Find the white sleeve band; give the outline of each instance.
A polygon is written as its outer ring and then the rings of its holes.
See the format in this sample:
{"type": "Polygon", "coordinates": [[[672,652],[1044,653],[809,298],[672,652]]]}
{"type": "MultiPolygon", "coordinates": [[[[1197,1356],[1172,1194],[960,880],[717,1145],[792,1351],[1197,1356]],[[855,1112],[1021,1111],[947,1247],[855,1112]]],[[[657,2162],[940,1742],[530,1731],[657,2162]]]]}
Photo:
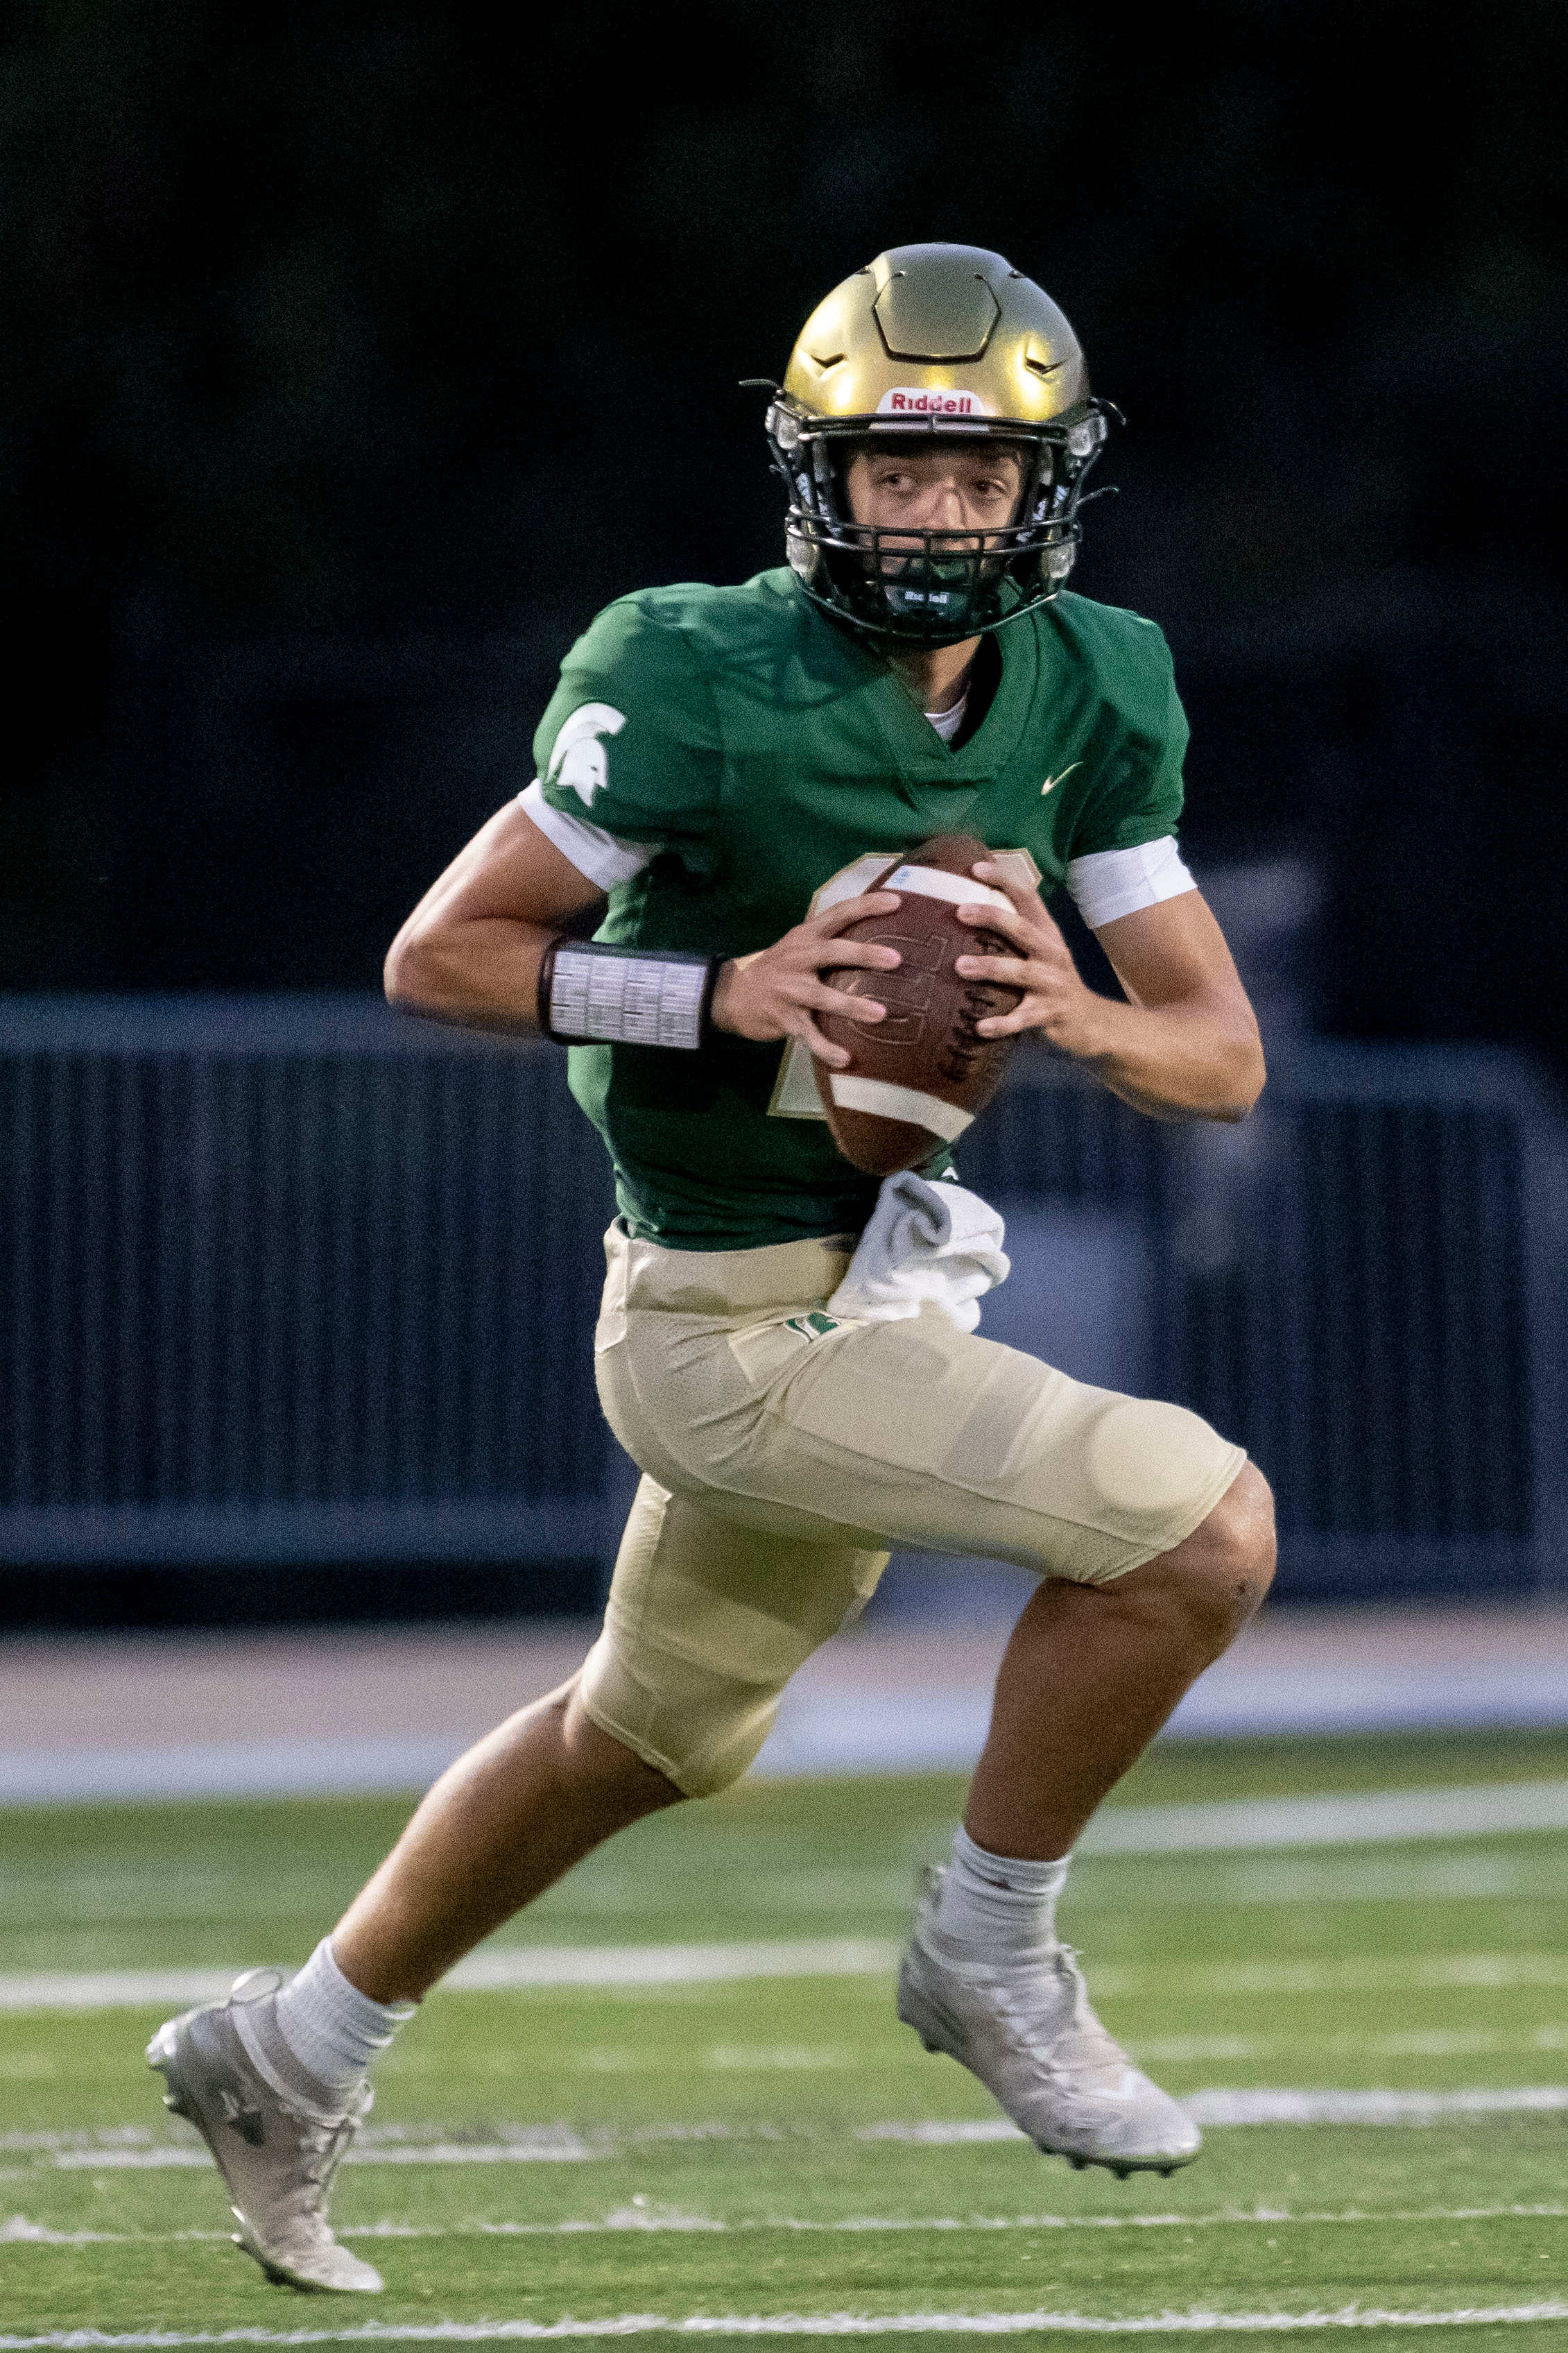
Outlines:
{"type": "Polygon", "coordinates": [[[658,855],[662,845],[622,842],[602,828],[554,808],[544,797],[540,780],[536,778],[519,797],[519,803],[530,818],[580,872],[606,891],[636,875],[658,855]]]}
{"type": "Polygon", "coordinates": [[[1196,883],[1183,861],[1174,838],[1168,836],[1138,847],[1088,854],[1068,863],[1067,885],[1089,927],[1096,930],[1116,919],[1196,889],[1196,883]]]}

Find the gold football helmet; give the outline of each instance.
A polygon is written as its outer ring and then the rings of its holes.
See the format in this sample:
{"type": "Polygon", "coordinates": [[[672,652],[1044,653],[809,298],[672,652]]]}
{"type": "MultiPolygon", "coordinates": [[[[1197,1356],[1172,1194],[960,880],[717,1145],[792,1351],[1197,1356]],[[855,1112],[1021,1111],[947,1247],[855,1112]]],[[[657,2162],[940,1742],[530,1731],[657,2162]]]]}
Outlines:
{"type": "Polygon", "coordinates": [[[890,249],[833,290],[806,322],[764,420],[775,466],[789,491],[786,555],[806,595],[850,626],[886,638],[940,645],[994,628],[1056,596],[1075,564],[1084,479],[1102,448],[1113,406],[1090,396],[1083,353],[1067,319],[1043,290],[995,253],[966,246],[930,244],[890,249]],[[1023,462],[1024,485],[1013,524],[1001,532],[884,531],[851,521],[844,489],[844,459],[869,436],[992,437],[1016,447],[1023,462]]]}

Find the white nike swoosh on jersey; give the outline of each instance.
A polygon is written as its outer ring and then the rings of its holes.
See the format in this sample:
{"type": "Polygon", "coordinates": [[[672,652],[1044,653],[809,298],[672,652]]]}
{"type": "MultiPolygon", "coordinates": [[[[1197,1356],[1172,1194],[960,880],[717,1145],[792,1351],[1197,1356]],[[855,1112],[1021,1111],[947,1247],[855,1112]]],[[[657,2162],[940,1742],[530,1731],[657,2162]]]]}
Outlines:
{"type": "Polygon", "coordinates": [[[1079,762],[1069,765],[1068,768],[1055,777],[1047,776],[1041,787],[1042,796],[1047,794],[1083,764],[1079,762]]]}

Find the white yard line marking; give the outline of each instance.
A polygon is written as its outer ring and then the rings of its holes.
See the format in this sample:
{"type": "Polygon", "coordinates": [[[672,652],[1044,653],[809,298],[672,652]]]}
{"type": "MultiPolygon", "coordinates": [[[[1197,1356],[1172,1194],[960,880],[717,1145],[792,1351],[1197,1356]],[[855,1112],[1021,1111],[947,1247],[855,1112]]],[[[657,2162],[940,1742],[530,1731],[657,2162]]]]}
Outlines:
{"type": "Polygon", "coordinates": [[[79,1972],[50,1972],[0,1976],[0,2011],[15,2013],[42,2010],[113,2010],[145,2007],[182,2006],[225,1998],[238,1970],[166,1969],[79,1972]]]}
{"type": "Polygon", "coordinates": [[[1115,1963],[1090,1968],[1093,1993],[1105,1998],[1153,1996],[1163,2002],[1187,1996],[1273,1996],[1470,1988],[1504,1989],[1530,1986],[1548,1988],[1568,1987],[1568,1953],[1518,1951],[1479,1954],[1355,1956],[1322,1960],[1255,1960],[1172,1970],[1115,1963]]]}
{"type": "MultiPolygon", "coordinates": [[[[1212,1804],[1107,1809],[1079,1841],[1079,1853],[1102,1859],[1362,1845],[1568,1830],[1568,1780],[1422,1788],[1212,1804]]],[[[881,1974],[895,1964],[896,1947],[881,1939],[842,1938],[670,1946],[506,1948],[469,1956],[444,1982],[451,1989],[470,1991],[710,1983],[762,1978],[881,1974]]],[[[176,2006],[222,1998],[242,1963],[232,1968],[167,1968],[0,1976],[0,2012],[176,2006]]],[[[1415,1895],[1489,1893],[1490,1883],[1471,1885],[1461,1866],[1478,1867],[1476,1859],[1458,1858],[1461,1883],[1412,1886],[1415,1895]]],[[[1559,1963],[1556,1977],[1524,1981],[1568,1983],[1568,1963],[1559,1963]]],[[[1210,1901],[1199,1888],[1193,1901],[1210,1901]]]]}
{"type": "MultiPolygon", "coordinates": [[[[593,1989],[634,1992],[643,1989],[819,1977],[889,1977],[896,1968],[899,1947],[889,1939],[828,1939],[708,1945],[508,1947],[474,1954],[444,1979],[442,1989],[470,1992],[593,1989]]],[[[1518,1952],[1438,1956],[1415,1954],[1293,1961],[1261,1960],[1174,1969],[1111,1963],[1090,1970],[1093,1992],[1104,1998],[1159,1997],[1279,1995],[1456,1988],[1568,1987],[1568,1953],[1518,1952]]],[[[242,1965],[225,1969],[57,1972],[0,1977],[0,2012],[166,2009],[223,1998],[242,1965]]]]}
{"type": "Polygon", "coordinates": [[[1308,2034],[1261,2039],[1222,2036],[1184,2036],[1129,2039],[1130,2053],[1142,2064],[1184,2064],[1273,2058],[1286,2052],[1300,2060],[1305,2052],[1336,2057],[1455,2057],[1568,2051],[1568,2026],[1545,2025],[1522,2034],[1503,2034],[1470,2030],[1417,2030],[1379,2036],[1319,2036],[1308,2034]]]}
{"type": "Polygon", "coordinates": [[[644,2215],[620,2211],[597,2222],[570,2221],[555,2223],[480,2222],[469,2225],[417,2227],[385,2223],[339,2232],[343,2237],[558,2235],[635,2229],[745,2232],[775,2231],[811,2234],[998,2232],[1018,2231],[1104,2231],[1248,2227],[1321,2227],[1385,2223],[1447,2225],[1507,2219],[1568,2220],[1568,2205],[1545,2204],[1458,2209],[1310,2211],[1297,2213],[1262,2208],[1193,2214],[1145,2214],[892,2217],[856,2216],[824,2221],[780,2216],[752,2218],[731,2223],[649,2211],[644,2215]]]}
{"type": "Polygon", "coordinates": [[[1200,1881],[1182,1855],[1145,1859],[1133,1883],[1129,1857],[1090,1857],[1077,1868],[1073,1891],[1079,1911],[1213,1911],[1232,1906],[1264,1909],[1332,1905],[1447,1905],[1508,1896],[1560,1895],[1563,1862],[1555,1839],[1550,1844],[1496,1842],[1462,1848],[1435,1844],[1422,1851],[1351,1850],[1336,1854],[1289,1852],[1248,1856],[1210,1856],[1200,1881]]]}
{"type": "MultiPolygon", "coordinates": [[[[1568,2085],[1548,2085],[1443,2092],[1274,2088],[1208,2089],[1184,2095],[1180,2103],[1197,2123],[1209,2129],[1270,2125],[1425,2126],[1456,2116],[1568,2112],[1568,2085]]],[[[950,2146],[1024,2138],[1018,2127],[1004,2116],[985,2118],[881,2123],[857,2128],[858,2139],[901,2141],[913,2146],[950,2146]]]]}
{"type": "Polygon", "coordinates": [[[1366,1792],[1209,1804],[1108,1808],[1097,1816],[1077,1845],[1079,1854],[1142,1856],[1246,1850],[1378,1844],[1434,1838],[1460,1839],[1515,1832],[1568,1830],[1568,1779],[1366,1792]]]}
{"type": "Polygon", "coordinates": [[[442,1983],[450,1989],[473,1991],[525,1988],[663,1986],[811,1977],[879,1975],[897,1965],[897,1947],[889,1940],[848,1938],[741,1943],[556,1948],[515,1948],[477,1953],[458,1966],[442,1983]]]}
{"type": "MultiPolygon", "coordinates": [[[[501,1948],[472,1954],[443,1980],[443,1989],[471,1992],[580,1987],[629,1989],[779,1978],[887,1975],[896,1967],[898,1947],[892,1941],[847,1938],[716,1944],[501,1948]]],[[[0,2012],[177,2007],[225,1998],[240,1968],[225,1969],[57,1972],[0,1977],[0,2012]]]]}
{"type": "MultiPolygon", "coordinates": [[[[1440,2091],[1272,2087],[1212,2088],[1186,2095],[1182,2104],[1199,2124],[1209,2129],[1267,2126],[1426,2126],[1458,2116],[1568,2113],[1568,2084],[1440,2091]]],[[[564,2126],[508,2126],[489,2141],[468,2141],[452,2137],[420,2139],[403,2128],[368,2129],[342,2160],[349,2167],[503,2166],[522,2163],[581,2163],[610,2158],[629,2148],[682,2142],[722,2144],[836,2139],[842,2134],[798,2126],[784,2127],[760,2120],[740,2126],[719,2122],[594,2127],[580,2134],[564,2126]]],[[[19,2134],[4,2137],[10,2153],[29,2154],[48,2169],[93,2172],[200,2168],[210,2163],[205,2150],[193,2140],[155,2142],[149,2134],[121,2129],[98,2140],[88,2135],[19,2134]]],[[[929,2148],[1024,2140],[1021,2130],[1003,2115],[976,2118],[883,2120],[850,2128],[854,2139],[929,2148]]]]}
{"type": "MultiPolygon", "coordinates": [[[[590,2147],[570,2131],[547,2128],[496,2142],[472,2143],[458,2141],[373,2145],[351,2148],[342,2162],[360,2166],[500,2166],[525,2163],[577,2163],[613,2154],[614,2143],[590,2147]]],[[[85,2171],[177,2169],[207,2167],[211,2161],[205,2147],[172,2143],[140,2148],[63,2149],[49,2160],[54,2169],[85,2171]]]]}
{"type": "MultiPolygon", "coordinates": [[[[129,2242],[134,2234],[85,2231],[63,2231],[35,2223],[17,2213],[0,2227],[0,2246],[45,2245],[53,2247],[129,2242]]],[[[158,2234],[162,2240],[174,2234],[158,2234]]]]}
{"type": "Polygon", "coordinates": [[[233,2232],[200,2230],[185,2230],[165,2232],[126,2232],[87,2230],[59,2230],[38,2224],[17,2213],[0,2226],[0,2247],[41,2245],[56,2247],[98,2244],[172,2243],[197,2242],[232,2243],[233,2232]]]}
{"type": "Polygon", "coordinates": [[[1455,2116],[1568,2112],[1568,2086],[1550,2085],[1438,2092],[1368,2090],[1216,2089],[1196,2093],[1183,2103],[1196,2122],[1210,2128],[1236,2126],[1286,2125],[1422,2126],[1455,2116]]]}
{"type": "Polygon", "coordinates": [[[998,2336],[1043,2332],[1096,2336],[1295,2333],[1303,2331],[1529,2325],[1568,2319],[1568,2303],[1552,2302],[1448,2309],[1345,2306],[1337,2310],[1221,2312],[1206,2309],[1110,2317],[1069,2311],[800,2315],[671,2316],[642,2314],[592,2320],[377,2323],[373,2321],[345,2327],[275,2330],[248,2327],[207,2332],[155,2331],[114,2333],[88,2328],[0,2337],[0,2353],[98,2353],[98,2348],[127,2353],[163,2353],[163,2348],[252,2345],[289,2347],[322,2344],[468,2343],[627,2337],[660,2333],[696,2337],[865,2337],[943,2333],[998,2336]]]}
{"type": "MultiPolygon", "coordinates": [[[[773,2232],[799,2234],[959,2233],[1072,2231],[1108,2232],[1247,2228],[1285,2229],[1396,2224],[1446,2226],[1504,2220],[1568,2220],[1568,2205],[1550,2204],[1389,2210],[1289,2211],[1262,2208],[1194,2213],[1067,2215],[1054,2213],[905,2217],[853,2216],[828,2220],[769,2215],[730,2221],[668,2211],[635,2200],[630,2208],[616,2209],[600,2220],[572,2219],[552,2222],[489,2221],[418,2225],[388,2221],[339,2230],[342,2240],[432,2240],[595,2235],[632,2232],[747,2234],[773,2232]]],[[[52,2229],[17,2214],[0,2226],[0,2247],[173,2243],[193,2242],[226,2242],[231,2233],[195,2230],[134,2232],[52,2229]]]]}
{"type": "MultiPolygon", "coordinates": [[[[1186,2035],[1127,2038],[1129,2052],[1142,2066],[1258,2061],[1287,2056],[1299,2063],[1308,2051],[1316,2058],[1470,2057],[1568,2052],[1568,2024],[1545,2024],[1525,2032],[1503,2033],[1480,2030],[1423,2029],[1377,2036],[1297,2034],[1289,2036],[1186,2035]]],[[[868,2061],[851,2046],[839,2045],[715,2046],[704,2052],[681,2054],[681,2070],[766,2073],[833,2070],[841,2075],[886,2063],[868,2061]]],[[[667,2052],[591,2046],[578,2053],[574,2063],[585,2073],[613,2074],[668,2072],[673,2063],[667,2052]]]]}
{"type": "Polygon", "coordinates": [[[85,2151],[65,2149],[48,2160],[54,2169],[99,2171],[123,2170],[194,2169],[210,2166],[211,2160],[205,2148],[171,2145],[139,2150],[113,2149],[85,2151]]]}
{"type": "Polygon", "coordinates": [[[103,2127],[97,2130],[24,2129],[0,2132],[0,2154],[26,2153],[90,2146],[102,2147],[150,2146],[153,2136],[148,2126],[138,2125],[103,2127]]]}

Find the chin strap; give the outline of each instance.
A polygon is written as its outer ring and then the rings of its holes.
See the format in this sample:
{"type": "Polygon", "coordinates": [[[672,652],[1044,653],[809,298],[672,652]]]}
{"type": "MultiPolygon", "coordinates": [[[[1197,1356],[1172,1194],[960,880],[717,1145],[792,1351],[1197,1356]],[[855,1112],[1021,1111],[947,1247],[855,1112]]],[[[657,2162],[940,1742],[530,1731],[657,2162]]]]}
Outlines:
{"type": "Polygon", "coordinates": [[[539,970],[537,1006],[541,1033],[559,1043],[607,1042],[695,1051],[707,1040],[713,992],[721,959],[671,952],[646,952],[557,935],[548,944],[539,970]]]}

